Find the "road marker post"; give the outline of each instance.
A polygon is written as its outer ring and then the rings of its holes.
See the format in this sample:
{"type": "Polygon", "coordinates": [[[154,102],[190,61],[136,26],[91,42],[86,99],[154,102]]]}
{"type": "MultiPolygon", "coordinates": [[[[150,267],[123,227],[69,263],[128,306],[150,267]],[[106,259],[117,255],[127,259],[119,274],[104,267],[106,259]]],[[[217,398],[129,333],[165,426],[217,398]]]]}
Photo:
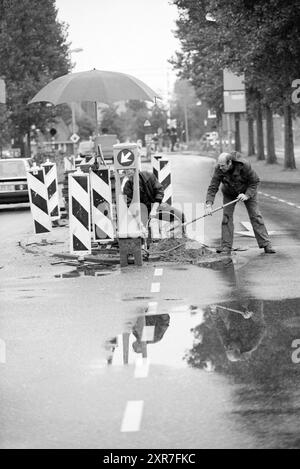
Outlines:
{"type": "Polygon", "coordinates": [[[81,171],[79,167],[75,172],[68,175],[69,199],[69,223],[70,245],[70,253],[80,256],[91,253],[91,228],[90,205],[90,187],[89,174],[81,171]]]}
{"type": "Polygon", "coordinates": [[[91,170],[90,174],[91,192],[92,214],[93,236],[94,241],[99,242],[104,242],[114,239],[114,232],[112,208],[112,197],[110,173],[110,169],[106,166],[101,166],[96,170],[91,170]]]}
{"type": "Polygon", "coordinates": [[[43,167],[39,167],[34,163],[33,165],[27,173],[27,179],[31,212],[33,220],[34,234],[44,234],[52,231],[52,227],[51,220],[49,212],[48,195],[47,188],[45,182],[45,172],[43,167]]]}
{"type": "Polygon", "coordinates": [[[45,182],[47,190],[48,198],[48,204],[50,217],[52,221],[56,221],[56,220],[60,219],[60,213],[59,196],[58,189],[57,170],[56,163],[47,161],[41,165],[44,169],[45,175],[45,182]]]}
{"type": "MultiPolygon", "coordinates": [[[[162,185],[164,189],[164,197],[161,203],[166,203],[172,206],[173,193],[172,189],[171,176],[171,163],[169,159],[159,154],[154,154],[156,155],[152,155],[151,160],[152,170],[154,175],[162,185]]],[[[152,238],[157,239],[168,238],[170,237],[163,228],[163,221],[154,219],[151,222],[151,232],[152,238]]]]}
{"type": "Polygon", "coordinates": [[[73,171],[71,170],[75,169],[75,158],[72,154],[70,157],[64,157],[64,171],[73,171]]]}
{"type": "Polygon", "coordinates": [[[90,155],[85,155],[79,165],[80,166],[91,166],[95,164],[96,160],[96,158],[94,156],[90,155]]]}
{"type": "Polygon", "coordinates": [[[153,173],[158,180],[164,187],[164,197],[162,201],[163,203],[167,203],[172,206],[173,196],[171,176],[171,163],[169,159],[163,156],[157,154],[152,156],[151,160],[153,173]]]}
{"type": "Polygon", "coordinates": [[[138,145],[134,143],[125,143],[113,145],[115,176],[116,197],[117,219],[117,232],[119,240],[120,256],[120,262],[122,268],[128,265],[128,255],[132,254],[136,265],[142,266],[142,229],[139,184],[139,160],[138,145]],[[133,192],[132,199],[128,207],[126,195],[123,194],[121,186],[121,171],[124,173],[133,172],[133,192]]]}

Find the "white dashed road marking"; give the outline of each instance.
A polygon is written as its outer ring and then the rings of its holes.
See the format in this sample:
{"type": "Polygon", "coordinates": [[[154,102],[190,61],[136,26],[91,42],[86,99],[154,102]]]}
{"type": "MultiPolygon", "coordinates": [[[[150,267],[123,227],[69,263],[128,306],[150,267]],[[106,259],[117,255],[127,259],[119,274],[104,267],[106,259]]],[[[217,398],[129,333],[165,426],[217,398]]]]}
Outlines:
{"type": "Polygon", "coordinates": [[[151,284],[151,293],[159,293],[160,291],[160,283],[155,283],[155,282],[151,284]]]}
{"type": "Polygon", "coordinates": [[[145,378],[148,376],[149,372],[149,365],[150,363],[148,358],[144,358],[141,354],[138,354],[137,359],[136,357],[135,368],[134,377],[138,379],[141,378],[145,378]]]}
{"type": "Polygon", "coordinates": [[[154,338],[154,331],[155,327],[153,326],[144,326],[142,334],[142,342],[151,342],[149,341],[153,342],[154,338]]]}
{"type": "Polygon", "coordinates": [[[295,203],[289,202],[283,199],[279,198],[275,196],[272,196],[269,194],[261,192],[259,192],[259,194],[277,201],[298,209],[300,209],[300,206],[296,205],[295,203]]]}
{"type": "Polygon", "coordinates": [[[147,312],[151,314],[156,314],[157,310],[158,303],[156,302],[150,302],[149,301],[148,306],[147,312]]]}
{"type": "Polygon", "coordinates": [[[162,276],[163,274],[163,269],[161,268],[156,268],[154,274],[154,276],[162,276]]]}
{"type": "Polygon", "coordinates": [[[127,402],[121,426],[121,432],[135,432],[139,431],[142,417],[144,401],[140,400],[141,401],[129,401],[127,402]]]}

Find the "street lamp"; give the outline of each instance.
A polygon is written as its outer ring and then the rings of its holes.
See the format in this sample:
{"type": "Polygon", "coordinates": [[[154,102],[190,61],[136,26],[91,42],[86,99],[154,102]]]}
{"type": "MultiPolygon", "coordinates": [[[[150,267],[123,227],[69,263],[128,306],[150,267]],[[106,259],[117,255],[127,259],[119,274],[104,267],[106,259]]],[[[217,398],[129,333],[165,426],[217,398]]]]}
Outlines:
{"type": "MultiPolygon", "coordinates": [[[[73,101],[71,104],[72,122],[72,135],[76,134],[76,123],[75,108],[75,104],[73,101]]],[[[74,48],[70,50],[69,49],[69,54],[71,66],[73,68],[71,56],[72,53],[79,53],[83,51],[83,49],[79,47],[78,48],[74,48]]],[[[73,143],[73,149],[74,155],[75,157],[76,149],[76,143],[73,143]]],[[[76,65],[75,63],[74,66],[76,65]]]]}
{"type": "Polygon", "coordinates": [[[216,20],[214,16],[210,13],[207,13],[205,17],[206,21],[212,22],[216,22],[216,20]]]}

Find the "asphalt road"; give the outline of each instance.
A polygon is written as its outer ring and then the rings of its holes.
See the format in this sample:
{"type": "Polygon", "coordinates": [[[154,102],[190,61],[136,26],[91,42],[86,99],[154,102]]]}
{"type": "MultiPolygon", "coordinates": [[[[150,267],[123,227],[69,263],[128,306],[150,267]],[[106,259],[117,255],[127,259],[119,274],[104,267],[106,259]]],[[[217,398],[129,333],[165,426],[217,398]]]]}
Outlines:
{"type": "MultiPolygon", "coordinates": [[[[47,256],[35,256],[22,250],[17,242],[31,233],[31,219],[29,210],[0,211],[0,296],[0,343],[1,407],[0,448],[300,448],[298,431],[300,352],[297,347],[300,336],[300,279],[299,201],[295,187],[262,187],[260,198],[262,211],[278,252],[275,256],[267,256],[259,251],[253,238],[236,234],[234,245],[247,250],[233,254],[233,261],[221,263],[214,268],[202,268],[192,265],[146,264],[142,267],[104,272],[103,277],[83,276],[58,279],[57,274],[69,272],[71,267],[51,265],[47,256]],[[135,353],[136,343],[141,344],[142,353],[135,353]],[[231,351],[238,344],[241,354],[231,351]]],[[[189,220],[201,209],[212,168],[212,160],[198,157],[173,155],[174,203],[184,204],[189,220]]],[[[212,246],[219,243],[221,213],[189,229],[189,235],[212,246]]],[[[244,206],[236,209],[236,231],[244,231],[241,222],[248,221],[244,206]]]]}

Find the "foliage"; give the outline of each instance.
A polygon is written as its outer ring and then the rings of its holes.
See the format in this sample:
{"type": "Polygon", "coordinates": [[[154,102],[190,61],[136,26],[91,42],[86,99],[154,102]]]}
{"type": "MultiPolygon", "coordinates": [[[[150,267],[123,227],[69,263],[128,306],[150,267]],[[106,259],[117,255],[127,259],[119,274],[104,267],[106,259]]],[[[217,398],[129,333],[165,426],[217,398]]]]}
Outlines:
{"type": "Polygon", "coordinates": [[[75,120],[78,126],[78,133],[82,140],[83,139],[87,139],[92,135],[95,130],[95,122],[89,115],[85,115],[79,119],[75,120]]]}
{"type": "Polygon", "coordinates": [[[43,130],[49,117],[53,118],[53,112],[50,112],[44,104],[37,104],[28,106],[28,102],[44,85],[57,77],[67,73],[70,67],[68,56],[67,30],[66,25],[57,21],[57,11],[55,7],[55,0],[4,0],[0,0],[0,75],[5,79],[7,91],[7,104],[12,135],[21,137],[30,132],[30,127],[33,123],[43,130]]]}
{"type": "MultiPolygon", "coordinates": [[[[298,113],[300,108],[292,105],[291,96],[292,92],[291,83],[298,75],[300,67],[300,4],[291,0],[228,0],[200,0],[196,2],[189,0],[172,0],[179,10],[179,18],[177,22],[177,36],[180,40],[182,49],[172,60],[174,67],[178,69],[180,76],[189,80],[195,88],[198,96],[203,97],[208,104],[216,109],[219,115],[222,111],[222,70],[228,68],[235,73],[245,73],[249,107],[249,111],[253,114],[257,101],[269,105],[273,111],[283,113],[286,106],[298,113]],[[215,22],[207,21],[206,17],[208,13],[214,18],[215,22]]],[[[287,144],[285,157],[291,161],[286,167],[293,167],[293,154],[288,154],[287,148],[292,146],[287,144]]],[[[290,128],[285,130],[290,133],[290,128]]]]}
{"type": "Polygon", "coordinates": [[[200,101],[197,98],[194,87],[190,83],[188,80],[182,80],[175,81],[174,92],[174,98],[171,103],[171,112],[172,118],[176,119],[177,123],[177,128],[181,133],[185,127],[185,117],[187,117],[188,124],[189,138],[199,140],[207,130],[211,130],[210,127],[213,122],[207,120],[207,107],[204,102],[200,101]]]}
{"type": "Polygon", "coordinates": [[[126,103],[124,108],[120,109],[116,106],[111,106],[104,109],[102,112],[101,128],[108,128],[109,133],[116,133],[121,142],[127,140],[136,141],[139,139],[144,140],[145,134],[144,122],[148,119],[151,123],[153,133],[157,132],[159,128],[165,129],[167,124],[167,110],[156,104],[150,110],[145,102],[135,100],[131,100],[126,103]]]}

